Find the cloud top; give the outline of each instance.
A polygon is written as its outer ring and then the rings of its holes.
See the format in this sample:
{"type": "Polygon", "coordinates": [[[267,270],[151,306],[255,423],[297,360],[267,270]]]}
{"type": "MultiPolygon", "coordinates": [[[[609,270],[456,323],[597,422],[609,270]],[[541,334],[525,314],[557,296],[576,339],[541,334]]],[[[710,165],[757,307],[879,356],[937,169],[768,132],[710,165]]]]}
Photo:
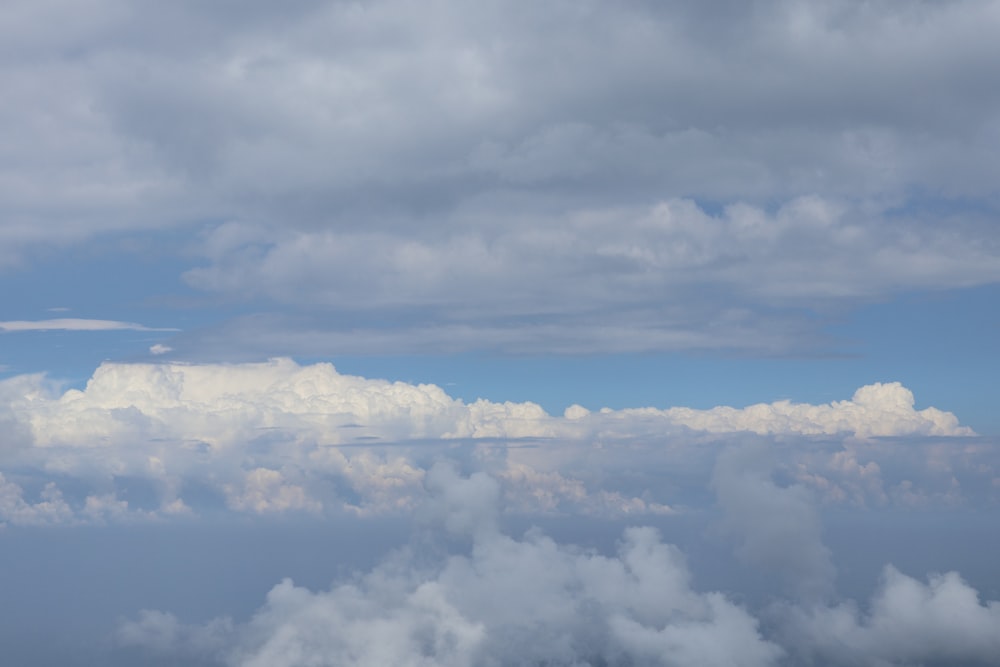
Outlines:
{"type": "Polygon", "coordinates": [[[70,390],[59,396],[37,394],[32,400],[18,399],[10,406],[16,419],[30,425],[36,445],[79,445],[125,433],[143,432],[148,437],[192,439],[223,446],[247,440],[263,429],[283,429],[330,444],[346,442],[361,429],[366,436],[384,439],[526,437],[579,437],[588,432],[608,431],[632,434],[683,427],[712,433],[747,432],[767,434],[886,436],[915,435],[972,435],[953,414],[933,408],[915,410],[913,393],[898,383],[875,384],[860,388],[851,399],[823,405],[800,404],[784,401],[739,408],[722,406],[705,410],[685,408],[640,408],[591,412],[574,405],[561,417],[550,415],[534,403],[498,403],[482,399],[467,404],[434,385],[384,381],[340,374],[329,364],[302,366],[286,358],[264,363],[235,364],[101,364],[83,390],[70,390]]]}
{"type": "MultiPolygon", "coordinates": [[[[965,438],[973,432],[950,413],[931,408],[915,410],[912,393],[896,382],[861,387],[851,399],[820,405],[780,402],[745,407],[604,409],[592,411],[576,404],[553,416],[534,403],[456,400],[439,387],[343,375],[328,363],[301,365],[287,358],[265,362],[237,364],[106,363],[97,368],[84,388],[64,390],[44,376],[17,376],[0,381],[0,421],[6,434],[0,468],[5,473],[0,519],[20,523],[67,522],[192,513],[192,492],[210,507],[259,514],[349,512],[362,514],[409,511],[418,503],[434,462],[445,457],[499,479],[506,508],[527,512],[581,512],[605,515],[672,513],[687,500],[679,491],[692,486],[661,487],[665,475],[708,479],[712,458],[727,440],[763,438],[788,443],[781,457],[792,477],[830,502],[860,504],[962,503],[969,488],[981,498],[997,487],[989,444],[973,439],[959,450],[950,444],[935,445],[933,438],[965,438]],[[116,496],[131,484],[120,480],[143,480],[154,500],[143,503],[116,496]],[[931,439],[921,446],[909,445],[910,463],[896,457],[899,439],[931,439]],[[54,476],[67,476],[82,482],[74,487],[54,476]]],[[[726,484],[765,504],[791,491],[770,491],[745,474],[726,484]]]]}

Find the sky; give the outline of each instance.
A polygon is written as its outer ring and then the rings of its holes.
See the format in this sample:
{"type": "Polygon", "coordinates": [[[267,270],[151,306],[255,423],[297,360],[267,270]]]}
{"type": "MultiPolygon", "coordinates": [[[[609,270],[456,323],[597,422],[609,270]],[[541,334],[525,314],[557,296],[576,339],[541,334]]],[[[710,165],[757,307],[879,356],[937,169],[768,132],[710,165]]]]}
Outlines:
{"type": "Polygon", "coordinates": [[[702,2],[339,1],[9,0],[0,14],[0,583],[0,644],[16,664],[169,665],[911,665],[998,664],[1000,628],[1000,512],[1000,188],[999,3],[987,0],[702,2]]]}

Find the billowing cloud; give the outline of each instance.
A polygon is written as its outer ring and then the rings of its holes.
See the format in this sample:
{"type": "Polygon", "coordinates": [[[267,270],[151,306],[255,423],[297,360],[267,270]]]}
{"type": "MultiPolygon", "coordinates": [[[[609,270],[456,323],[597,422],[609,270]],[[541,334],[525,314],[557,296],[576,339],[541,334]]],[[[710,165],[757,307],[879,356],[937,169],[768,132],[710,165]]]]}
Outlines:
{"type": "MultiPolygon", "coordinates": [[[[169,612],[147,610],[118,626],[117,643],[163,655],[207,658],[229,666],[335,664],[349,667],[388,664],[419,665],[632,665],[775,666],[792,663],[882,666],[912,664],[990,663],[996,657],[1000,602],[979,603],[978,594],[955,573],[931,576],[926,585],[888,566],[865,614],[852,602],[826,605],[808,596],[786,598],[763,609],[767,624],[720,592],[701,592],[694,584],[680,548],[664,543],[653,528],[627,527],[613,556],[558,543],[535,528],[518,538],[502,532],[497,523],[498,483],[486,475],[459,476],[450,466],[437,465],[428,474],[428,499],[421,512],[426,522],[422,538],[366,572],[335,583],[329,590],[313,591],[286,579],[271,589],[263,606],[244,624],[221,617],[202,625],[187,625],[169,612]],[[466,540],[470,547],[457,553],[443,546],[442,535],[466,540]]],[[[773,503],[755,504],[741,518],[808,505],[802,498],[772,492],[773,503]]],[[[744,526],[751,542],[759,543],[773,537],[773,529],[752,520],[744,526]]],[[[777,543],[759,563],[777,566],[782,560],[777,543]]]]}
{"type": "Polygon", "coordinates": [[[266,604],[245,627],[234,628],[222,619],[203,628],[178,631],[178,619],[160,612],[144,612],[139,619],[121,625],[118,640],[159,650],[179,648],[170,640],[188,635],[203,636],[218,628],[215,653],[228,664],[288,666],[316,662],[343,665],[406,665],[541,664],[568,665],[599,661],[609,664],[628,662],[677,665],[769,665],[782,651],[759,636],[756,620],[720,594],[696,592],[679,549],[662,543],[653,529],[632,528],[625,531],[617,556],[609,557],[565,547],[536,531],[517,541],[499,531],[494,519],[499,494],[496,482],[480,474],[462,480],[450,469],[438,466],[429,475],[431,502],[425,514],[453,534],[472,540],[471,551],[422,568],[418,554],[405,550],[367,574],[318,594],[284,581],[269,591],[266,604]]]}
{"type": "Polygon", "coordinates": [[[72,389],[60,395],[45,395],[41,386],[32,395],[15,399],[9,410],[31,430],[36,446],[70,445],[92,446],[108,440],[141,437],[200,441],[215,447],[231,446],[258,437],[263,429],[285,431],[329,445],[356,441],[358,437],[382,439],[576,437],[589,433],[618,431],[622,435],[676,431],[678,427],[714,433],[749,432],[763,434],[849,434],[861,437],[901,435],[973,435],[953,414],[931,408],[915,411],[913,394],[898,383],[876,384],[860,388],[851,400],[822,405],[797,404],[785,401],[742,408],[719,407],[706,410],[642,408],[591,412],[579,406],[570,407],[562,418],[549,415],[534,403],[496,403],[482,399],[469,403],[450,397],[437,385],[415,385],[339,374],[330,363],[301,366],[286,358],[263,363],[235,364],[101,364],[83,390],[72,389]]]}
{"type": "Polygon", "coordinates": [[[457,400],[435,385],[415,385],[340,374],[329,364],[300,365],[285,358],[264,363],[234,364],[102,364],[82,389],[63,390],[42,376],[18,376],[0,382],[0,420],[6,425],[2,470],[16,470],[3,511],[7,521],[29,523],[47,506],[41,490],[46,483],[66,493],[67,521],[112,520],[182,514],[208,508],[260,514],[345,512],[363,514],[409,511],[421,501],[427,472],[437,459],[450,459],[500,480],[507,511],[616,515],[672,514],[695,500],[712,475],[715,456],[731,442],[773,440],[783,444],[772,449],[784,478],[800,486],[779,490],[745,465],[739,475],[716,472],[736,508],[809,491],[825,502],[856,505],[958,505],[992,498],[998,468],[992,443],[976,437],[951,414],[932,408],[915,410],[913,394],[896,382],[863,387],[849,400],[816,405],[781,402],[737,408],[640,408],[592,411],[574,404],[561,415],[549,415],[538,404],[457,400]],[[128,496],[129,480],[141,480],[148,493],[128,496]],[[81,482],[64,488],[60,476],[81,482]]]}

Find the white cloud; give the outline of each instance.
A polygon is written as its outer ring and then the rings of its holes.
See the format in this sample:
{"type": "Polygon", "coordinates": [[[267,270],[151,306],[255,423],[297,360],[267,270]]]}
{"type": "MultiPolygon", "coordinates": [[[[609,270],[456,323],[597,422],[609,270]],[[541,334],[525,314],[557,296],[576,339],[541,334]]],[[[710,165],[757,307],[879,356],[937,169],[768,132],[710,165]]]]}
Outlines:
{"type": "Polygon", "coordinates": [[[123,330],[148,331],[177,331],[173,329],[151,328],[140,324],[120,321],[92,319],[63,318],[33,321],[0,321],[0,332],[46,331],[100,331],[123,330]]]}
{"type": "Polygon", "coordinates": [[[34,525],[57,524],[69,522],[73,520],[73,512],[64,499],[58,488],[51,482],[45,485],[37,502],[33,503],[24,500],[22,487],[6,479],[0,472],[0,528],[7,523],[18,525],[34,525]]]}
{"type": "Polygon", "coordinates": [[[825,434],[852,433],[860,437],[901,435],[908,434],[943,435],[973,435],[971,428],[960,426],[954,414],[931,408],[915,411],[913,393],[897,382],[877,383],[859,388],[851,399],[823,405],[797,404],[787,401],[755,405],[740,409],[721,407],[704,410],[675,408],[663,411],[669,419],[694,429],[716,432],[747,431],[762,434],[798,433],[803,434],[825,434]]]}
{"type": "Polygon", "coordinates": [[[161,355],[166,354],[174,350],[171,347],[163,344],[158,343],[153,345],[149,347],[149,352],[154,355],[161,355]]]}
{"type": "Polygon", "coordinates": [[[563,416],[548,415],[538,404],[456,400],[438,387],[341,375],[329,364],[300,365],[286,358],[262,363],[230,364],[102,364],[83,388],[63,391],[42,376],[19,376],[0,381],[0,416],[9,438],[0,466],[17,465],[43,480],[59,474],[82,481],[87,493],[69,500],[76,521],[117,516],[96,509],[120,507],[131,517],[199,510],[185,494],[190,485],[214,490],[218,503],[240,513],[345,512],[362,515],[410,511],[422,499],[427,472],[437,459],[452,459],[499,479],[508,511],[614,516],[674,513],[688,501],[683,490],[707,483],[716,453],[729,441],[759,436],[785,443],[776,455],[783,472],[830,503],[931,505],[983,502],[992,494],[996,448],[960,424],[954,415],[931,408],[914,410],[912,393],[897,383],[862,386],[851,399],[820,405],[781,402],[738,408],[640,408],[591,411],[572,405],[563,416]],[[124,506],[111,494],[107,479],[130,475],[149,481],[158,496],[156,502],[124,506]],[[663,486],[668,477],[681,486],[663,486]]]}
{"type": "Polygon", "coordinates": [[[227,501],[231,508],[238,510],[248,510],[261,514],[293,510],[320,511],[322,507],[320,503],[309,499],[301,486],[286,483],[281,472],[264,468],[257,468],[245,473],[243,488],[226,487],[227,501]]]}

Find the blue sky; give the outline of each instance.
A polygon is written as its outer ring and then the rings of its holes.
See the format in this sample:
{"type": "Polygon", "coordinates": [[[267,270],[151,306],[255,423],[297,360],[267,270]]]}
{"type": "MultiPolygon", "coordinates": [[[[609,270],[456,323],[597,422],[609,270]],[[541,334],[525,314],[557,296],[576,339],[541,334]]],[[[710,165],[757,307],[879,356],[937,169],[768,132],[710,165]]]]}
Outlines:
{"type": "Polygon", "coordinates": [[[996,664],[1000,581],[986,562],[1000,495],[1000,225],[999,4],[988,0],[881,2],[480,2],[387,0],[270,2],[13,1],[0,19],[0,397],[0,548],[7,572],[28,571],[0,611],[18,663],[258,665],[339,664],[601,664],[996,664]],[[39,625],[57,599],[77,601],[39,625]],[[899,600],[915,591],[922,602],[912,614],[899,600]]]}

